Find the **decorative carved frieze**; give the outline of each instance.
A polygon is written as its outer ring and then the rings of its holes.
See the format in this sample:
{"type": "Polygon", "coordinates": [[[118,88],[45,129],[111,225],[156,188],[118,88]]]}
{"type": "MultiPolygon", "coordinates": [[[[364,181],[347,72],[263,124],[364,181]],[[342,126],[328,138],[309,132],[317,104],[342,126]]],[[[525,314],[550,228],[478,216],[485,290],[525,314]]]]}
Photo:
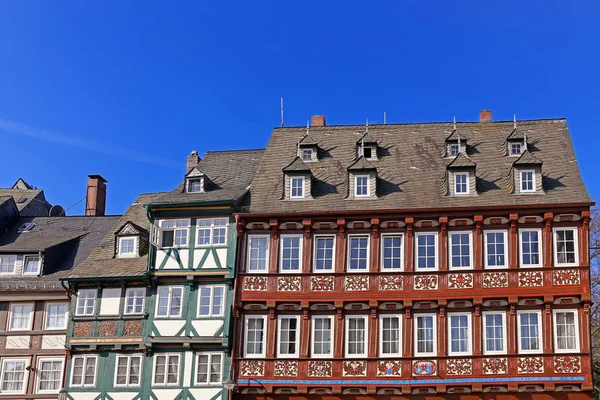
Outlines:
{"type": "Polygon", "coordinates": [[[140,321],[125,321],[124,326],[124,336],[141,336],[142,326],[142,322],[140,321]]]}
{"type": "Polygon", "coordinates": [[[446,365],[446,371],[448,375],[472,375],[472,359],[448,359],[446,365]]]}
{"type": "Polygon", "coordinates": [[[335,278],[332,276],[311,276],[310,281],[310,291],[333,291],[335,284],[335,278]]]}
{"type": "Polygon", "coordinates": [[[98,335],[101,336],[115,336],[116,334],[117,327],[116,326],[116,322],[114,321],[102,321],[99,326],[98,331],[98,335]]]}
{"type": "Polygon", "coordinates": [[[392,360],[386,360],[384,361],[378,361],[377,366],[377,376],[402,376],[402,361],[392,360]]]}
{"type": "Polygon", "coordinates": [[[294,277],[288,276],[286,277],[279,277],[277,283],[277,290],[287,292],[297,292],[301,291],[301,277],[294,277]]]}
{"type": "Polygon", "coordinates": [[[483,373],[487,375],[492,374],[508,374],[508,358],[485,358],[482,363],[482,367],[483,373]]]}
{"type": "Polygon", "coordinates": [[[518,273],[518,287],[536,287],[543,286],[543,271],[523,271],[518,273]]]}
{"type": "Polygon", "coordinates": [[[581,358],[578,356],[555,356],[554,359],[554,372],[559,374],[564,373],[577,373],[581,372],[581,358]]]}
{"type": "Polygon", "coordinates": [[[285,377],[298,377],[298,361],[292,360],[276,360],[274,363],[274,373],[273,371],[274,376],[285,377]]]}
{"type": "Polygon", "coordinates": [[[343,376],[354,377],[363,377],[367,375],[367,361],[362,361],[355,360],[351,361],[344,361],[342,364],[342,372],[343,376]]]}
{"type": "Polygon", "coordinates": [[[430,360],[432,361],[426,360],[428,361],[413,361],[412,366],[412,374],[415,376],[429,376],[437,374],[437,366],[436,361],[430,360]]]}
{"type": "Polygon", "coordinates": [[[561,270],[553,270],[553,284],[558,286],[559,285],[578,285],[581,283],[580,276],[580,271],[575,269],[565,269],[561,270]]]}
{"type": "Polygon", "coordinates": [[[483,288],[504,288],[508,287],[508,272],[493,272],[489,273],[484,273],[483,275],[482,282],[483,288]]]}
{"type": "Polygon", "coordinates": [[[73,336],[76,337],[87,337],[91,336],[92,324],[91,322],[75,322],[74,325],[73,336]]]}
{"type": "Polygon", "coordinates": [[[438,290],[438,275],[415,275],[413,285],[414,290],[438,290]]]}
{"type": "Polygon", "coordinates": [[[369,291],[369,276],[365,275],[350,275],[345,277],[344,284],[344,289],[347,291],[369,291]]]}
{"type": "Polygon", "coordinates": [[[544,372],[544,366],[543,357],[524,357],[517,359],[517,370],[519,374],[535,374],[544,372]]]}
{"type": "Polygon", "coordinates": [[[458,273],[454,274],[448,274],[448,289],[469,289],[474,287],[474,282],[473,275],[469,273],[458,273]]]}
{"type": "Polygon", "coordinates": [[[248,276],[244,278],[243,290],[248,291],[267,291],[268,283],[268,277],[258,276],[248,276]]]}
{"type": "Polygon", "coordinates": [[[331,377],[332,375],[333,364],[332,361],[309,361],[308,366],[308,377],[331,377]]]}
{"type": "Polygon", "coordinates": [[[264,376],[265,364],[264,360],[241,360],[240,363],[240,376],[264,376]]]}
{"type": "Polygon", "coordinates": [[[403,276],[399,275],[381,275],[378,279],[378,291],[400,291],[404,289],[404,280],[403,276]]]}

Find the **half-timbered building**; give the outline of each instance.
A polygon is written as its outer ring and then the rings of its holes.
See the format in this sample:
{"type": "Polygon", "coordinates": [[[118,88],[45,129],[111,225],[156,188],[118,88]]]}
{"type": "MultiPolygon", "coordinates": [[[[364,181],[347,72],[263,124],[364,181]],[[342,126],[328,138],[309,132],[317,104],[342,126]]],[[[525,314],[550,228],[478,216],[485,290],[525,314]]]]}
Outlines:
{"type": "Polygon", "coordinates": [[[235,397],[242,399],[319,399],[398,399],[413,395],[450,398],[525,399],[530,397],[588,399],[592,391],[589,324],[590,292],[588,237],[591,201],[580,175],[565,119],[491,122],[491,112],[482,112],[480,122],[403,124],[364,126],[326,126],[324,117],[313,118],[312,128],[275,128],[253,181],[249,208],[236,216],[239,235],[235,346],[235,397]]]}

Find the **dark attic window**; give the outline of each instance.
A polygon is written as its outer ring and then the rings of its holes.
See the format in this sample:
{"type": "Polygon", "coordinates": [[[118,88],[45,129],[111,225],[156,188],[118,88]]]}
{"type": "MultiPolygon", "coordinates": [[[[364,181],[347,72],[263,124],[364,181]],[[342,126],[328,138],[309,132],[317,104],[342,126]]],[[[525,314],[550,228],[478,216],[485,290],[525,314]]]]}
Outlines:
{"type": "Polygon", "coordinates": [[[364,148],[363,146],[363,156],[368,159],[372,158],[372,148],[370,147],[365,146],[364,148]]]}

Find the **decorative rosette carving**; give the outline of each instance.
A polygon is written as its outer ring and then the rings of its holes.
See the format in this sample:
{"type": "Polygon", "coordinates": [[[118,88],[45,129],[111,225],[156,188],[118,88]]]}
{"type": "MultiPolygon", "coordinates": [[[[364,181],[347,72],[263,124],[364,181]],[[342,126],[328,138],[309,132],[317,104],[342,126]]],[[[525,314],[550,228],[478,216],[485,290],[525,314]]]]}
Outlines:
{"type": "Polygon", "coordinates": [[[413,285],[414,290],[438,290],[438,275],[415,275],[413,285]]]}
{"type": "Polygon", "coordinates": [[[268,277],[256,276],[248,276],[244,278],[243,290],[248,291],[267,291],[268,281],[268,277]]]}
{"type": "Polygon", "coordinates": [[[91,322],[75,322],[73,336],[76,337],[87,337],[91,336],[92,324],[91,322]]]}
{"type": "Polygon", "coordinates": [[[333,363],[330,361],[309,361],[308,366],[308,377],[331,377],[332,373],[333,363]]]}
{"type": "Polygon", "coordinates": [[[491,273],[484,273],[482,281],[483,288],[503,288],[508,287],[508,272],[493,272],[491,273]]]}
{"type": "Polygon", "coordinates": [[[544,373],[544,366],[543,357],[525,357],[517,359],[517,369],[519,374],[525,374],[544,373]]]}
{"type": "Polygon", "coordinates": [[[565,269],[561,270],[553,270],[553,285],[579,285],[581,281],[580,278],[580,271],[573,269],[565,269]]]}
{"type": "Polygon", "coordinates": [[[276,360],[274,363],[274,376],[291,377],[298,377],[298,361],[286,360],[276,360]]]}
{"type": "Polygon", "coordinates": [[[278,277],[277,291],[298,292],[301,290],[301,277],[291,277],[278,277]]]}
{"type": "Polygon", "coordinates": [[[377,368],[377,376],[402,376],[402,361],[386,360],[384,361],[378,361],[377,368]]]}
{"type": "Polygon", "coordinates": [[[363,275],[351,275],[345,277],[344,286],[345,291],[369,291],[369,276],[363,275]]]}
{"type": "Polygon", "coordinates": [[[344,361],[342,365],[343,376],[347,376],[362,377],[366,376],[367,372],[367,361],[344,361]]]}
{"type": "Polygon", "coordinates": [[[518,287],[536,287],[543,286],[543,271],[524,271],[518,273],[518,287]]]}
{"type": "Polygon", "coordinates": [[[578,356],[555,356],[554,359],[554,373],[577,373],[581,372],[581,358],[578,356]]]}
{"type": "Polygon", "coordinates": [[[261,360],[241,360],[240,363],[240,376],[264,376],[265,362],[261,360]]]}
{"type": "Polygon", "coordinates": [[[400,291],[404,289],[404,281],[403,276],[399,275],[380,275],[378,282],[378,291],[400,291]]]}
{"type": "Polygon", "coordinates": [[[472,375],[472,359],[448,359],[446,366],[446,370],[448,375],[472,375]]]}
{"type": "Polygon", "coordinates": [[[448,277],[448,289],[469,289],[474,287],[473,275],[468,273],[458,273],[456,274],[450,274],[448,277]]]}
{"type": "Polygon", "coordinates": [[[508,358],[487,358],[483,359],[482,368],[484,374],[508,374],[508,358]]]}
{"type": "Polygon", "coordinates": [[[310,291],[333,291],[335,283],[335,278],[332,276],[311,276],[310,281],[310,291]]]}

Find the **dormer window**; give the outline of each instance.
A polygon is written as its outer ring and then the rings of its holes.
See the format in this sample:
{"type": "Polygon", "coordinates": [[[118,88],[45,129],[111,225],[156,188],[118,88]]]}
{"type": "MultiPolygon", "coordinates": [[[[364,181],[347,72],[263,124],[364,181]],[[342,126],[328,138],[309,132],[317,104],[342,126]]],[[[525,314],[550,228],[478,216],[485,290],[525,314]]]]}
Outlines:
{"type": "Polygon", "coordinates": [[[318,161],[318,145],[316,141],[309,135],[307,129],[307,133],[298,143],[298,151],[297,155],[302,161],[307,162],[314,162],[318,161]]]}
{"type": "Polygon", "coordinates": [[[313,149],[309,148],[305,149],[302,149],[302,160],[305,161],[312,161],[313,159],[313,149]]]}
{"type": "Polygon", "coordinates": [[[467,138],[463,135],[461,135],[457,129],[456,130],[456,123],[452,132],[445,140],[445,158],[452,158],[457,157],[460,153],[467,154],[467,138]]]}
{"type": "Polygon", "coordinates": [[[514,156],[521,155],[522,153],[522,147],[523,149],[522,143],[518,142],[509,142],[509,155],[514,156]]]}
{"type": "Polygon", "coordinates": [[[129,236],[119,237],[118,252],[118,256],[122,258],[133,257],[138,257],[137,248],[136,237],[129,236]]]}
{"type": "Polygon", "coordinates": [[[188,183],[187,187],[187,191],[190,193],[194,193],[203,192],[203,186],[204,181],[202,177],[197,179],[188,179],[187,183],[188,183]]]}
{"type": "Polygon", "coordinates": [[[370,175],[355,175],[355,190],[354,197],[370,197],[370,175]]]}
{"type": "Polygon", "coordinates": [[[535,171],[533,170],[521,170],[523,171],[520,171],[521,180],[520,178],[521,183],[520,188],[521,186],[521,192],[524,193],[531,192],[535,192],[536,185],[535,182],[535,171]]]}
{"type": "Polygon", "coordinates": [[[40,270],[40,264],[41,264],[39,256],[27,256],[24,261],[24,265],[23,274],[30,274],[35,275],[39,274],[40,270]]]}
{"type": "Polygon", "coordinates": [[[456,196],[460,196],[477,195],[476,183],[476,164],[468,157],[462,153],[459,153],[447,167],[447,195],[456,196]]]}
{"type": "Polygon", "coordinates": [[[513,193],[518,194],[543,194],[544,192],[542,186],[542,162],[538,159],[529,151],[525,148],[519,158],[513,162],[513,193]]]}
{"type": "Polygon", "coordinates": [[[295,199],[304,198],[305,179],[304,176],[299,176],[297,177],[291,177],[290,180],[290,197],[291,199],[295,199]]]}
{"type": "Polygon", "coordinates": [[[448,144],[448,151],[447,149],[448,156],[453,157],[457,156],[460,152],[460,145],[457,143],[450,143],[452,144],[448,144]]]}
{"type": "Polygon", "coordinates": [[[198,169],[198,167],[194,167],[186,174],[185,179],[185,183],[183,191],[189,193],[202,193],[207,191],[211,182],[208,176],[198,169]]]}
{"type": "Polygon", "coordinates": [[[462,172],[464,173],[454,173],[454,190],[455,194],[460,195],[469,194],[469,173],[468,173],[462,172]]]}
{"type": "Polygon", "coordinates": [[[364,157],[360,157],[355,163],[348,167],[348,177],[349,181],[348,194],[348,198],[353,199],[367,199],[376,197],[377,169],[364,157]]]}
{"type": "MultiPolygon", "coordinates": [[[[310,168],[304,163],[301,156],[297,156],[292,163],[291,163],[282,170],[284,174],[284,192],[282,198],[286,200],[290,200],[311,199],[312,175],[310,168]]],[[[303,149],[301,155],[303,156],[307,149],[303,149]]],[[[314,150],[311,150],[311,156],[315,156],[314,150]]]]}
{"type": "Polygon", "coordinates": [[[368,160],[377,160],[377,141],[367,133],[363,135],[359,141],[357,141],[357,158],[363,157],[368,160]]]}
{"type": "Polygon", "coordinates": [[[0,274],[14,274],[15,272],[16,255],[1,255],[0,258],[0,274]]]}

